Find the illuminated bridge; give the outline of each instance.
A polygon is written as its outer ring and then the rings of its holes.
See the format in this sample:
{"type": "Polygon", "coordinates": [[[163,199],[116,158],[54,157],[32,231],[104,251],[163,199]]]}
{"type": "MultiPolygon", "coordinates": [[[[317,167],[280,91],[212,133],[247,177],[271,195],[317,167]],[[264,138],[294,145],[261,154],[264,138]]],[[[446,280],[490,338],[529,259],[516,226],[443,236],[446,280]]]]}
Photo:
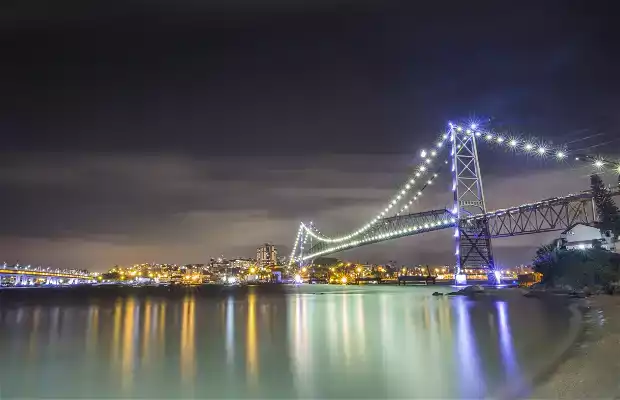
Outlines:
{"type": "MultiPolygon", "coordinates": [[[[542,140],[526,139],[481,129],[475,124],[464,126],[449,124],[449,129],[427,150],[420,150],[421,161],[412,174],[391,199],[375,216],[358,229],[337,237],[324,235],[311,223],[300,223],[290,259],[290,264],[311,262],[314,258],[378,242],[444,229],[454,229],[456,274],[465,268],[482,269],[493,272],[495,268],[491,239],[564,230],[577,223],[591,223],[597,221],[592,193],[588,191],[548,199],[489,212],[486,207],[478,155],[478,146],[483,143],[492,144],[494,148],[503,148],[520,155],[550,158],[566,164],[570,162],[588,162],[600,170],[612,170],[620,175],[620,163],[570,150],[566,147],[552,147],[542,140]],[[412,212],[416,202],[433,183],[446,164],[451,166],[453,208],[416,212],[412,212]]],[[[620,194],[619,188],[612,188],[612,195],[620,194]]]]}
{"type": "Polygon", "coordinates": [[[41,267],[36,267],[16,265],[7,265],[5,262],[0,268],[0,281],[11,281],[10,284],[14,286],[28,286],[33,285],[38,282],[49,285],[88,283],[93,281],[92,277],[88,272],[79,270],[69,269],[57,269],[41,267]]]}

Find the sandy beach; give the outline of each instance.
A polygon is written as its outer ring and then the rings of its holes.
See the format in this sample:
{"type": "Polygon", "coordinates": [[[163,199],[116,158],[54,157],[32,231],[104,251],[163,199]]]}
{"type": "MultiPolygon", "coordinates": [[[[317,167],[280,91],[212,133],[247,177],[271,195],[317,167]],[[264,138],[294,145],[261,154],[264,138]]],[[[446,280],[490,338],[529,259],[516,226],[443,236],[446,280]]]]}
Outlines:
{"type": "Polygon", "coordinates": [[[620,296],[612,296],[600,295],[583,300],[584,322],[584,329],[580,338],[569,351],[555,370],[533,390],[529,397],[535,399],[620,399],[620,296]]]}

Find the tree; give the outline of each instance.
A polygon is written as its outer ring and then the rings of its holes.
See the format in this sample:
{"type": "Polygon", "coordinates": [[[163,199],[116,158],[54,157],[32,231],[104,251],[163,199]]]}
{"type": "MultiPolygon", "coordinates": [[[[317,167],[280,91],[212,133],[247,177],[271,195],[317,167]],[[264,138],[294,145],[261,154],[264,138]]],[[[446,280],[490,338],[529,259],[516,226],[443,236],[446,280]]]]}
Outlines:
{"type": "Polygon", "coordinates": [[[543,274],[542,282],[548,286],[562,286],[567,285],[573,288],[578,289],[588,286],[607,287],[620,279],[620,256],[603,249],[600,246],[585,250],[569,250],[558,248],[554,243],[542,246],[536,251],[536,256],[533,262],[534,270],[543,274]]]}
{"type": "Polygon", "coordinates": [[[599,222],[599,228],[603,231],[611,230],[617,238],[620,233],[620,210],[613,200],[610,191],[605,186],[602,180],[598,175],[591,175],[591,187],[598,216],[599,222]]]}
{"type": "Polygon", "coordinates": [[[536,251],[536,255],[533,261],[533,265],[534,271],[543,274],[543,283],[553,285],[555,276],[555,272],[558,262],[558,249],[555,241],[553,242],[542,246],[536,251]]]}

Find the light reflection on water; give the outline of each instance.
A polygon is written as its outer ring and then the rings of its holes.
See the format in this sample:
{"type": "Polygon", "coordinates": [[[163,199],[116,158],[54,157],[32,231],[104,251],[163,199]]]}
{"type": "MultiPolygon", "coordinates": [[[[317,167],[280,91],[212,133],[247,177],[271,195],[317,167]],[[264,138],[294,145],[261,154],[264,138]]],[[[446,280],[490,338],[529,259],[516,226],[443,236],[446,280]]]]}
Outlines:
{"type": "Polygon", "coordinates": [[[565,329],[564,320],[557,311],[520,297],[510,301],[473,302],[465,298],[430,297],[433,290],[426,288],[315,286],[288,288],[288,293],[264,292],[261,288],[229,289],[210,295],[187,289],[181,296],[140,296],[130,289],[112,298],[88,298],[78,303],[42,301],[27,305],[2,304],[0,311],[0,398],[31,397],[55,397],[248,398],[267,397],[344,398],[481,397],[493,393],[505,383],[519,381],[531,357],[545,357],[545,344],[555,340],[565,329]]]}

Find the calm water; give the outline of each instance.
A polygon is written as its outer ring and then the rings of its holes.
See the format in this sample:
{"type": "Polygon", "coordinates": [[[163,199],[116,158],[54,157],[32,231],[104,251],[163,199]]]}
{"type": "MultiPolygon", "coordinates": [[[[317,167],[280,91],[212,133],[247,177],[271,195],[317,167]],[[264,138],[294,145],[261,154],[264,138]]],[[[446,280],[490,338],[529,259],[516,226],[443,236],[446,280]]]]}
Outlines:
{"type": "Polygon", "coordinates": [[[25,296],[20,301],[0,295],[0,398],[28,397],[259,398],[342,398],[415,397],[470,398],[493,394],[507,382],[517,382],[549,353],[548,348],[566,329],[566,316],[536,300],[516,296],[508,301],[472,301],[465,298],[431,297],[436,288],[419,287],[306,285],[277,290],[260,288],[166,289],[148,293],[136,288],[87,293],[67,298],[57,294],[25,296]]]}

